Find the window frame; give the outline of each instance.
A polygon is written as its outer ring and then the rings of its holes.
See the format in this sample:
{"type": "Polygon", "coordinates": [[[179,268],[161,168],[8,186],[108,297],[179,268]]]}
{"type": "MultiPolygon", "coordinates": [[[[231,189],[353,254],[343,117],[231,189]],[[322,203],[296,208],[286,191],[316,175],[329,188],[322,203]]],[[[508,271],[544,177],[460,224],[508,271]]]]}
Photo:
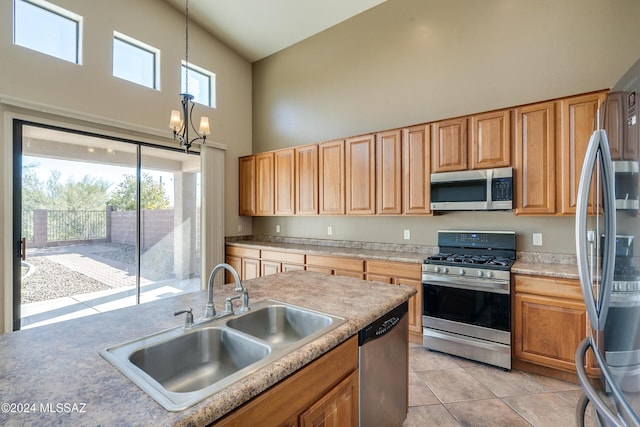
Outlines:
{"type": "Polygon", "coordinates": [[[83,65],[83,17],[80,15],[51,3],[44,0],[13,0],[13,25],[12,32],[13,44],[27,49],[47,55],[52,57],[79,65],[83,65]],[[75,62],[66,58],[55,55],[48,52],[37,49],[31,46],[26,46],[16,42],[17,13],[16,6],[18,2],[30,4],[52,14],[66,19],[75,23],[76,30],[75,45],[75,62]]]}
{"type": "Polygon", "coordinates": [[[196,65],[190,62],[188,63],[182,59],[180,70],[180,90],[182,94],[184,86],[183,85],[182,72],[183,68],[186,69],[185,78],[187,78],[189,70],[190,70],[208,77],[209,81],[209,104],[204,104],[200,102],[194,98],[194,102],[207,107],[216,108],[216,74],[202,67],[196,65]]]}
{"type": "Polygon", "coordinates": [[[154,47],[120,32],[114,30],[113,34],[112,65],[112,76],[138,85],[160,91],[160,57],[161,53],[160,49],[154,47]],[[115,58],[115,43],[116,39],[121,42],[128,44],[142,51],[149,53],[153,55],[153,86],[149,86],[114,74],[115,58]]]}

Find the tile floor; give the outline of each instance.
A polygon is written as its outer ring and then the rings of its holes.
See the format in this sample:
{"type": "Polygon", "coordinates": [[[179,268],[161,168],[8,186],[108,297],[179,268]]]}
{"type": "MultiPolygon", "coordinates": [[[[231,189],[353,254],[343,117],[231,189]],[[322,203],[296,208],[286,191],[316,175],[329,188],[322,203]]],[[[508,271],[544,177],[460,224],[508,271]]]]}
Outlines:
{"type": "MultiPolygon", "coordinates": [[[[582,393],[579,385],[565,382],[538,375],[515,370],[508,371],[441,353],[429,351],[417,344],[411,343],[409,351],[409,414],[402,427],[427,426],[510,426],[562,427],[575,425],[575,406],[582,393]]],[[[589,415],[584,422],[588,426],[596,426],[589,415]]]]}

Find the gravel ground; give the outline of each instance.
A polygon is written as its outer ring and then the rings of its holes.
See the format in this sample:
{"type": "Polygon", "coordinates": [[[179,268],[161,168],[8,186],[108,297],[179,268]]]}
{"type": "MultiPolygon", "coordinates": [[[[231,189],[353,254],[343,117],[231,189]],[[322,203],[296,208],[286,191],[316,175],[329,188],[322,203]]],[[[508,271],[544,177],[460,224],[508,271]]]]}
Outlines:
{"type": "Polygon", "coordinates": [[[33,273],[26,277],[22,282],[21,302],[23,304],[48,300],[85,293],[111,289],[111,288],[89,277],[56,263],[45,257],[40,256],[29,258],[28,263],[34,267],[33,273]]]}

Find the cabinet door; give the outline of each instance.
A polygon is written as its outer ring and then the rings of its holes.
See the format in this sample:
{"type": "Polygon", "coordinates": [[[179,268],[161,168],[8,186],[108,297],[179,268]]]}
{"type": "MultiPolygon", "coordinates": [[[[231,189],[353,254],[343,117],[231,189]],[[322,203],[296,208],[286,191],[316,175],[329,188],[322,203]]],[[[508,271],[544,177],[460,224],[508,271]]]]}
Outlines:
{"type": "MultiPolygon", "coordinates": [[[[225,258],[225,262],[231,266],[237,272],[241,275],[242,269],[242,261],[241,257],[236,256],[232,255],[227,255],[225,258]]],[[[234,283],[234,279],[232,274],[227,270],[225,270],[225,284],[230,283],[234,283]]]]}
{"type": "Polygon", "coordinates": [[[275,215],[293,215],[295,211],[294,208],[295,204],[294,200],[295,196],[294,187],[295,178],[294,157],[294,149],[288,149],[274,152],[275,186],[275,215]]]}
{"type": "Polygon", "coordinates": [[[318,147],[319,169],[319,213],[322,215],[340,215],[345,213],[344,196],[345,198],[344,157],[344,140],[321,143],[318,147]]]}
{"type": "Polygon", "coordinates": [[[466,170],[468,166],[467,163],[467,156],[468,146],[467,141],[468,137],[467,132],[467,118],[462,118],[433,123],[433,144],[432,169],[434,173],[440,172],[466,170]]]}
{"type": "Polygon", "coordinates": [[[260,271],[261,273],[260,264],[260,259],[243,258],[242,261],[241,280],[247,280],[255,278],[260,277],[260,271]]]}
{"type": "Polygon", "coordinates": [[[263,153],[255,155],[256,161],[256,215],[274,215],[274,152],[263,153]]]}
{"type": "Polygon", "coordinates": [[[402,180],[403,198],[403,214],[430,214],[430,208],[431,139],[430,129],[430,125],[420,125],[412,127],[403,130],[403,146],[402,150],[403,162],[402,168],[403,174],[402,180]]]}
{"type": "Polygon", "coordinates": [[[281,263],[277,262],[261,260],[261,276],[265,276],[280,273],[281,271],[281,263]]]}
{"type": "MultiPolygon", "coordinates": [[[[577,195],[582,167],[591,135],[597,126],[597,114],[599,105],[604,99],[604,93],[598,93],[561,100],[561,107],[561,161],[560,165],[561,183],[561,214],[574,215],[577,201],[577,195]]],[[[595,191],[591,191],[589,207],[595,207],[595,191]]]]}
{"type": "Polygon", "coordinates": [[[516,293],[514,299],[514,356],[519,359],[545,366],[575,372],[574,356],[576,348],[585,336],[587,325],[585,305],[577,301],[520,293],[516,293]]]}
{"type": "Polygon", "coordinates": [[[554,102],[549,102],[522,107],[515,110],[516,126],[515,147],[515,214],[554,214],[556,210],[556,165],[555,106],[554,102]]]}
{"type": "Polygon", "coordinates": [[[314,215],[318,214],[318,145],[310,146],[295,148],[295,171],[296,215],[314,215]]]}
{"type": "Polygon", "coordinates": [[[511,165],[511,143],[510,110],[499,111],[476,115],[472,116],[470,120],[471,126],[471,130],[470,134],[471,138],[470,148],[471,158],[471,169],[495,168],[500,167],[507,167],[511,165]]]}
{"type": "Polygon", "coordinates": [[[400,214],[402,211],[401,201],[402,181],[401,183],[402,160],[401,156],[402,150],[402,134],[400,130],[394,130],[383,132],[376,135],[376,166],[375,170],[376,180],[376,214],[400,214]]]}
{"type": "Polygon", "coordinates": [[[256,191],[255,186],[256,182],[255,167],[255,156],[239,157],[239,215],[255,215],[256,209],[255,200],[256,202],[256,191]]]}
{"type": "Polygon", "coordinates": [[[302,427],[358,427],[358,371],[351,374],[329,392],[321,399],[300,415],[299,425],[302,427]]]}
{"type": "Polygon", "coordinates": [[[370,215],[375,213],[375,146],[374,135],[366,135],[347,139],[345,144],[346,158],[346,167],[345,171],[346,177],[346,213],[350,215],[370,215]]]}
{"type": "Polygon", "coordinates": [[[411,286],[415,288],[417,292],[417,294],[411,297],[408,301],[409,306],[408,317],[408,326],[409,332],[422,336],[422,286],[421,279],[410,279],[401,277],[395,279],[395,284],[411,286]]]}

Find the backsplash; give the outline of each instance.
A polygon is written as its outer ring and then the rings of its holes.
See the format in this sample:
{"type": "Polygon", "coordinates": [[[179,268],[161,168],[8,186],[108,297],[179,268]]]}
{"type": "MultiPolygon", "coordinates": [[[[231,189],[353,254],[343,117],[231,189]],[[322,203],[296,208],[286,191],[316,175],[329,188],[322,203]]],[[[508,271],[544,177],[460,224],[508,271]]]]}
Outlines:
{"type": "MultiPolygon", "coordinates": [[[[260,242],[317,246],[347,248],[354,249],[406,252],[422,253],[426,257],[438,252],[438,246],[399,244],[341,240],[285,237],[277,236],[257,235],[255,236],[232,236],[226,238],[226,242],[238,242],[247,241],[260,242]]],[[[533,263],[576,264],[577,262],[575,254],[561,254],[538,252],[532,252],[518,251],[516,255],[518,261],[533,263]]]]}

